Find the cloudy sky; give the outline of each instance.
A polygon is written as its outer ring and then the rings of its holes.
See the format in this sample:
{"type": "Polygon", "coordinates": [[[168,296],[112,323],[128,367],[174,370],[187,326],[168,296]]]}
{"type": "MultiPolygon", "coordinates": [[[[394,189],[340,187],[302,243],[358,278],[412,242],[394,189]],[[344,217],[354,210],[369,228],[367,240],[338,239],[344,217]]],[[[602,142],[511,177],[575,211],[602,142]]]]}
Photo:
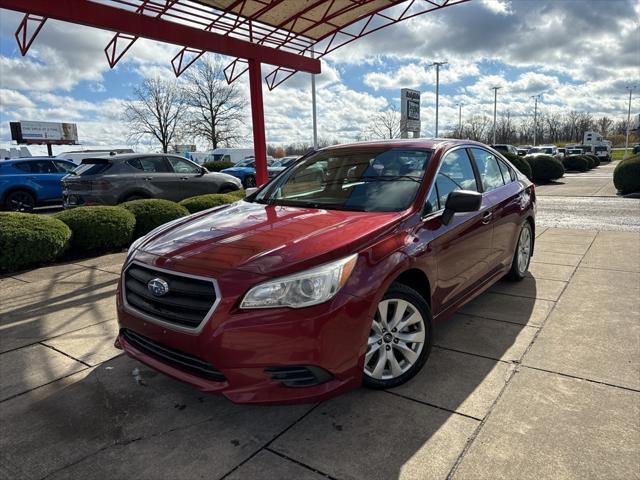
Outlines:
{"type": "MultiPolygon", "coordinates": [[[[640,2],[633,0],[472,0],[389,27],[325,56],[317,83],[319,133],[322,137],[347,141],[355,139],[375,113],[398,105],[401,87],[422,90],[422,136],[430,136],[434,129],[435,73],[430,63],[445,60],[450,64],[441,71],[440,132],[457,125],[457,103],[463,102],[463,117],[479,114],[493,115],[493,86],[500,86],[497,112],[514,116],[532,115],[534,94],[545,92],[539,108],[544,112],[582,111],[621,119],[627,114],[627,84],[640,84],[640,2]]],[[[20,56],[13,34],[22,15],[0,9],[0,145],[7,146],[10,140],[8,121],[31,120],[76,122],[83,146],[126,146],[126,126],[121,122],[122,102],[145,76],[172,75],[168,64],[180,47],[139,40],[113,70],[109,69],[103,50],[112,33],[49,20],[25,57],[20,56]]],[[[286,143],[311,140],[310,76],[299,73],[273,91],[263,89],[268,143],[286,143]]],[[[640,110],[640,102],[634,101],[633,111],[640,110]]],[[[246,90],[246,75],[239,84],[246,90]]],[[[157,147],[138,145],[139,150],[157,147]]]]}

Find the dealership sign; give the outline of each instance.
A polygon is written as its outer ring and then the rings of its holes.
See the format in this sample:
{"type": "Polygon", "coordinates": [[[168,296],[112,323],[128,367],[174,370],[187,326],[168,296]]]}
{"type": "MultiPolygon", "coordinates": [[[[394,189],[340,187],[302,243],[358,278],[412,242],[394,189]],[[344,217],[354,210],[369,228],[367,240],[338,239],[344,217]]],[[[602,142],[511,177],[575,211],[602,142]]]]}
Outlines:
{"type": "Polygon", "coordinates": [[[77,127],[75,123],[62,123],[50,122],[28,121],[21,121],[19,122],[10,122],[11,136],[18,144],[78,144],[78,138],[77,127]]]}
{"type": "Polygon", "coordinates": [[[409,89],[401,89],[401,133],[404,138],[408,137],[408,132],[413,132],[414,136],[415,137],[419,136],[421,127],[420,116],[420,98],[421,92],[409,89]]]}

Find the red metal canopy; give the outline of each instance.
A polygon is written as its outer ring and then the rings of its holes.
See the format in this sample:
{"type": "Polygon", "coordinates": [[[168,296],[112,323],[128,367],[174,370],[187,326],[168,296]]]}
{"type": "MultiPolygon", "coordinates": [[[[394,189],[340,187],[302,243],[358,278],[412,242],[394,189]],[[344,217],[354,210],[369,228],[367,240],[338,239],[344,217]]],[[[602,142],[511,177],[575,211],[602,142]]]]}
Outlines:
{"type": "Polygon", "coordinates": [[[110,66],[114,67],[139,37],[183,46],[171,62],[177,77],[207,51],[236,57],[224,71],[229,84],[249,69],[257,183],[261,184],[267,181],[261,64],[266,63],[276,67],[265,76],[269,90],[273,89],[298,71],[320,73],[319,58],[355,40],[388,26],[413,17],[470,0],[0,0],[0,7],[26,13],[15,34],[21,52],[24,56],[47,19],[51,18],[117,32],[104,50],[110,66]]]}

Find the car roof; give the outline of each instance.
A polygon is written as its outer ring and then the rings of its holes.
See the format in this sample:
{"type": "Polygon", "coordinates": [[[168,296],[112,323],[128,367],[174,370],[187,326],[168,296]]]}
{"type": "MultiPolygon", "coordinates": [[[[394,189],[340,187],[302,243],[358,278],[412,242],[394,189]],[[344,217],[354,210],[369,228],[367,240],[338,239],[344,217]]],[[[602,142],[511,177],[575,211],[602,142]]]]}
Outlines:
{"type": "Polygon", "coordinates": [[[469,140],[465,140],[442,138],[414,138],[412,139],[391,139],[372,141],[355,142],[331,146],[320,149],[320,151],[337,149],[358,148],[407,148],[434,149],[446,146],[466,145],[487,147],[487,145],[480,142],[469,140]]]}
{"type": "Polygon", "coordinates": [[[184,157],[176,154],[162,153],[124,153],[126,154],[104,155],[97,155],[94,157],[88,157],[82,160],[90,160],[93,158],[107,159],[118,162],[122,162],[134,158],[145,158],[152,157],[165,156],[183,159],[184,160],[189,160],[184,157]]]}
{"type": "Polygon", "coordinates": [[[53,157],[45,156],[34,156],[32,157],[25,157],[15,158],[4,160],[0,160],[0,164],[5,164],[19,162],[27,161],[27,162],[31,161],[52,160],[56,160],[63,161],[69,163],[74,163],[65,159],[53,157]]]}

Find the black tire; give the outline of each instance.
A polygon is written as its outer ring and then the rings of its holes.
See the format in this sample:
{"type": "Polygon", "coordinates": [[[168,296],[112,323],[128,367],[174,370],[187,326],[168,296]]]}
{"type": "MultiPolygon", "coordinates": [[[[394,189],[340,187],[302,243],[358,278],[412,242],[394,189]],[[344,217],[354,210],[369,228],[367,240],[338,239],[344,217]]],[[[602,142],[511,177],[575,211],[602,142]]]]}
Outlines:
{"type": "Polygon", "coordinates": [[[256,186],[256,181],[255,176],[251,175],[246,175],[243,180],[243,185],[245,189],[248,188],[252,188],[256,186]]]}
{"type": "Polygon", "coordinates": [[[5,208],[10,211],[32,211],[36,204],[36,200],[33,194],[25,190],[15,190],[6,195],[5,201],[5,208]]]}
{"type": "MultiPolygon", "coordinates": [[[[391,341],[387,339],[375,342],[379,346],[378,350],[380,353],[373,353],[369,361],[365,358],[365,366],[363,374],[363,384],[367,387],[377,389],[384,389],[396,387],[406,382],[414,376],[422,369],[430,354],[432,343],[432,318],[429,306],[422,296],[411,288],[399,283],[393,283],[383,297],[379,305],[386,301],[390,301],[387,306],[392,306],[394,300],[408,302],[415,312],[420,314],[421,321],[412,325],[421,325],[424,333],[424,339],[416,361],[401,374],[390,378],[374,378],[367,370],[378,362],[383,347],[397,359],[399,354],[397,348],[393,345],[398,343],[394,337],[391,341]]],[[[384,338],[388,335],[403,335],[402,328],[399,332],[385,332],[384,338]]],[[[375,329],[373,324],[371,328],[370,339],[375,333],[375,329]]],[[[374,325],[380,315],[378,311],[374,321],[374,325]]],[[[389,361],[384,360],[384,371],[389,361]]],[[[404,332],[405,335],[417,332],[404,332]]],[[[372,348],[368,346],[367,355],[372,348]]]]}
{"type": "Polygon", "coordinates": [[[528,268],[530,263],[531,255],[533,244],[533,232],[529,222],[525,221],[520,230],[510,270],[506,276],[506,278],[512,281],[522,281],[527,275],[528,268]],[[528,238],[529,243],[526,264],[524,264],[519,260],[519,256],[522,247],[521,243],[523,240],[523,235],[528,238]],[[528,231],[528,237],[524,232],[528,231]]]}
{"type": "Polygon", "coordinates": [[[127,196],[126,196],[117,203],[123,203],[135,200],[144,199],[150,198],[148,196],[141,194],[132,194],[127,196]]]}

